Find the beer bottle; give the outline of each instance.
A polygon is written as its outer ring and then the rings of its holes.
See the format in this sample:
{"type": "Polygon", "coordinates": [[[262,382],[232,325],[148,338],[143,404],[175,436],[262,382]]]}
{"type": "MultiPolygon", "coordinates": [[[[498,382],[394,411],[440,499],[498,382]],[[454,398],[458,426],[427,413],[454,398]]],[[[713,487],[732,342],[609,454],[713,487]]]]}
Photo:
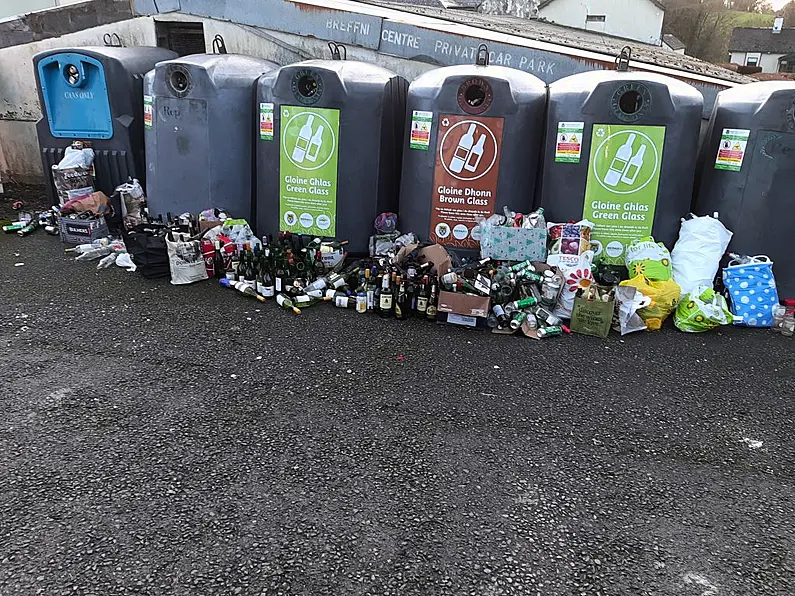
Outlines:
{"type": "Polygon", "coordinates": [[[432,321],[436,321],[436,319],[438,308],[438,287],[436,278],[434,278],[431,284],[425,315],[426,315],[426,320],[432,321]]]}
{"type": "Polygon", "coordinates": [[[498,327],[502,329],[509,324],[509,319],[502,305],[496,304],[492,308],[493,313],[497,319],[498,323],[498,327]]]}

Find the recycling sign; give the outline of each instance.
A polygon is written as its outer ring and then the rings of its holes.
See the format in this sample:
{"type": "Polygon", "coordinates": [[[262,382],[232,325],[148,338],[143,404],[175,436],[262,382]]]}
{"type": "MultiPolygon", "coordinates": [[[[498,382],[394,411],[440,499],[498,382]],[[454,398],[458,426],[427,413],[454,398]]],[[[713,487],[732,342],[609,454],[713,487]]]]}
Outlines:
{"type": "Polygon", "coordinates": [[[593,223],[592,243],[597,255],[605,263],[623,264],[626,248],[633,240],[651,235],[659,187],[666,127],[660,126],[613,125],[596,124],[593,127],[583,217],[593,223]]]}

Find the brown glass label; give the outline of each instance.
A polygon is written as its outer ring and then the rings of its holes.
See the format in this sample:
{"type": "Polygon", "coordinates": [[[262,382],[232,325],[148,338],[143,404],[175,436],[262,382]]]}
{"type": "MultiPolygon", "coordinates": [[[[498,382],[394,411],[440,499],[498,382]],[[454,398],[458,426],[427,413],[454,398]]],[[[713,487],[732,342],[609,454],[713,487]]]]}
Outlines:
{"type": "Polygon", "coordinates": [[[478,217],[487,217],[494,212],[495,207],[503,123],[503,118],[490,118],[465,115],[449,115],[441,114],[438,134],[429,240],[444,245],[462,248],[479,248],[479,235],[477,230],[473,233],[478,217]]]}

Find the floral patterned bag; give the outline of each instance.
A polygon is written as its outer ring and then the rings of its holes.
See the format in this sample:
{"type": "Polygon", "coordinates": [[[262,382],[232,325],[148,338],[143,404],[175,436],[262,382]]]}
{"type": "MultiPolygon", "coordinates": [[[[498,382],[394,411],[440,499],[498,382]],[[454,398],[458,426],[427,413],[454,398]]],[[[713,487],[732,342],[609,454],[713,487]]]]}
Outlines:
{"type": "Polygon", "coordinates": [[[666,281],[672,279],[672,266],[670,251],[661,243],[655,243],[653,237],[646,237],[632,242],[627,248],[625,261],[630,277],[641,275],[653,281],[666,281]]]}
{"type": "Polygon", "coordinates": [[[565,262],[559,262],[558,268],[563,279],[563,285],[556,304],[553,314],[562,319],[570,319],[577,290],[581,288],[589,288],[594,282],[591,269],[594,254],[593,251],[587,251],[580,255],[576,264],[570,266],[565,262]]]}

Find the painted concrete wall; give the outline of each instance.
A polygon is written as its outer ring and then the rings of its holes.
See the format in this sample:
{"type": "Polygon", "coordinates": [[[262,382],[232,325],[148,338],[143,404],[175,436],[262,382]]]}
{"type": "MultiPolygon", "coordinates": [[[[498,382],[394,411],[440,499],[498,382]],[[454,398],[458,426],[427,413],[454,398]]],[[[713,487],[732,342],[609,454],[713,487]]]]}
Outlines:
{"type": "Polygon", "coordinates": [[[746,65],[748,55],[760,57],[758,65],[762,68],[762,72],[767,73],[774,73],[778,72],[779,64],[779,59],[786,54],[749,53],[743,52],[732,52],[730,55],[730,62],[742,65],[746,65]]]}
{"type": "Polygon", "coordinates": [[[648,0],[556,0],[539,10],[539,16],[559,24],[585,29],[592,29],[602,31],[607,34],[632,39],[651,44],[660,45],[664,11],[648,0]],[[587,15],[602,15],[606,17],[604,23],[587,23],[587,15]]]}

